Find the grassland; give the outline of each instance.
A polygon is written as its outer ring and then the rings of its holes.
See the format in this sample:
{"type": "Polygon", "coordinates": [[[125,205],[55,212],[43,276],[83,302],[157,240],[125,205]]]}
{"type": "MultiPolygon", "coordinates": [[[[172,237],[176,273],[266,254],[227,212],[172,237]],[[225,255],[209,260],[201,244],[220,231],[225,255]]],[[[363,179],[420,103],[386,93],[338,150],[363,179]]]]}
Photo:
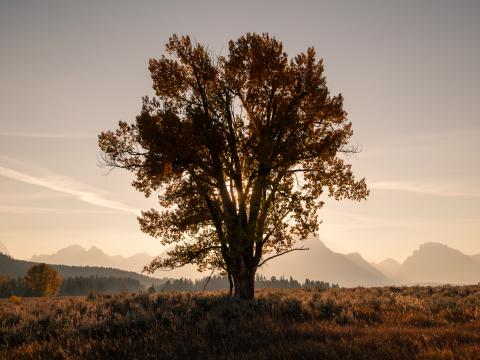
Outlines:
{"type": "Polygon", "coordinates": [[[23,299],[20,303],[3,299],[0,303],[0,359],[15,359],[249,359],[318,359],[325,358],[360,359],[480,359],[480,286],[459,287],[401,287],[337,289],[260,290],[252,302],[239,302],[217,292],[203,294],[193,293],[130,294],[81,297],[37,298],[23,299]]]}

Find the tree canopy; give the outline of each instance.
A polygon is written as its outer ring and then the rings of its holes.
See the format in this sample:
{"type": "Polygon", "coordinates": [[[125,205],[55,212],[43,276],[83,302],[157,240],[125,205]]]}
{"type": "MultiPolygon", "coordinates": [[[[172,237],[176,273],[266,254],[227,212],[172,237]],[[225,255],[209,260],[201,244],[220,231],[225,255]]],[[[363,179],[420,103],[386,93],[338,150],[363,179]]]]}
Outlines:
{"type": "Polygon", "coordinates": [[[58,291],[62,283],[62,279],[56,270],[46,264],[42,263],[42,264],[35,265],[28,269],[25,279],[26,284],[33,294],[37,296],[54,296],[58,291]]]}
{"type": "Polygon", "coordinates": [[[267,34],[248,33],[234,41],[230,41],[226,56],[213,56],[204,45],[193,43],[188,36],[172,36],[166,45],[167,55],[148,61],[156,97],[144,97],[142,109],[134,124],[121,121],[116,131],[106,131],[99,135],[99,143],[106,165],[127,169],[135,174],[133,185],[147,196],[158,193],[160,208],[143,211],[139,220],[142,231],[157,238],[165,245],[172,245],[167,258],[156,258],[145,270],[172,269],[192,262],[202,269],[218,270],[227,275],[239,298],[253,298],[255,271],[270,259],[297,249],[294,244],[319,229],[319,211],[324,203],[321,196],[325,193],[337,200],[344,199],[360,200],[367,198],[368,192],[364,178],[357,181],[341,153],[357,152],[349,143],[353,128],[343,108],[342,95],[331,96],[327,87],[322,60],[317,60],[313,47],[291,58],[284,52],[282,43],[267,34]]]}

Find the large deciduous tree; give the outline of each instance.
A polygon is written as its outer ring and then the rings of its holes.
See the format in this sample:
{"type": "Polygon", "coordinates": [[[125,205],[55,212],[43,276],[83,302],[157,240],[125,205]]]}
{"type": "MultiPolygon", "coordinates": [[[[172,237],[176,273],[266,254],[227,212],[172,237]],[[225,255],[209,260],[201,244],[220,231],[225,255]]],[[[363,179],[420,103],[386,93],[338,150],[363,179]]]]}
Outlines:
{"type": "Polygon", "coordinates": [[[357,181],[340,153],[356,151],[348,143],[353,131],[343,108],[342,95],[332,96],[327,88],[322,60],[317,60],[313,47],[291,59],[283,50],[282,43],[266,34],[249,33],[235,41],[230,41],[226,56],[213,57],[203,45],[193,43],[189,37],[172,36],[166,45],[167,56],[150,60],[149,67],[156,96],[152,98],[144,97],[141,112],[133,125],[121,121],[117,130],[103,132],[98,138],[105,163],[109,166],[124,168],[135,173],[134,186],[148,197],[153,192],[157,193],[161,210],[145,210],[139,220],[142,231],[160,239],[163,245],[172,245],[167,258],[156,258],[145,270],[152,272],[158,269],[170,269],[192,263],[203,269],[219,269],[227,275],[237,297],[250,300],[254,295],[254,281],[256,270],[270,259],[297,249],[294,244],[319,228],[318,213],[323,204],[320,198],[323,192],[338,200],[344,198],[359,200],[367,198],[368,192],[364,179],[357,181]]]}

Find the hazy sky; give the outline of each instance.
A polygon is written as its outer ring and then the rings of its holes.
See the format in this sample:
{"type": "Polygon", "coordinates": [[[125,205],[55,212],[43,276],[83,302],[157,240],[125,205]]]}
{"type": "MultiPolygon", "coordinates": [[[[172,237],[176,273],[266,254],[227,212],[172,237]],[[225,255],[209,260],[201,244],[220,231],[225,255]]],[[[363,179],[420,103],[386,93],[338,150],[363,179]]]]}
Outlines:
{"type": "Polygon", "coordinates": [[[357,176],[366,178],[372,194],[366,202],[328,202],[322,213],[321,238],[331,249],[342,252],[360,252],[367,260],[378,261],[388,257],[402,260],[423,242],[441,242],[469,254],[480,253],[480,89],[480,1],[240,1],[44,1],[0,0],[0,238],[15,258],[29,258],[34,254],[53,252],[67,245],[97,246],[110,254],[159,253],[162,249],[158,241],[140,233],[135,214],[141,209],[155,205],[131,187],[129,174],[115,170],[107,176],[99,165],[99,152],[95,136],[103,130],[113,129],[119,120],[132,121],[139,111],[142,95],[152,94],[147,64],[149,58],[160,56],[171,33],[190,34],[194,40],[207,44],[217,53],[225,50],[227,41],[249,32],[268,32],[283,41],[286,50],[291,56],[313,45],[324,60],[328,84],[333,93],[341,92],[355,132],[354,143],[361,145],[363,151],[351,159],[357,176]]]}

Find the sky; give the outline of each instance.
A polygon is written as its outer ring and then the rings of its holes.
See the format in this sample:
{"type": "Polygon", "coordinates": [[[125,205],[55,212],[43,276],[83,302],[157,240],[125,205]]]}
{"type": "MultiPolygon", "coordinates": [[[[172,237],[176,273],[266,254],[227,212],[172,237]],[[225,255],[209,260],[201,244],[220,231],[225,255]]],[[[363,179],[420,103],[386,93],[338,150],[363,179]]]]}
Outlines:
{"type": "Polygon", "coordinates": [[[155,207],[155,199],[146,199],[130,185],[132,177],[119,169],[109,172],[100,166],[100,154],[96,137],[102,131],[115,128],[119,120],[132,121],[139,112],[142,96],[153,94],[147,65],[148,59],[162,56],[168,36],[189,34],[194,40],[207,45],[216,54],[224,52],[228,41],[249,32],[267,32],[283,42],[285,50],[291,57],[313,45],[324,62],[328,86],[333,94],[342,93],[354,132],[352,143],[360,146],[363,151],[349,158],[357,178],[365,177],[371,192],[368,200],[360,203],[328,200],[321,214],[320,239],[335,252],[360,252],[367,260],[377,262],[389,257],[402,261],[424,242],[440,242],[469,254],[480,253],[480,73],[480,20],[480,1],[427,1],[140,1],[0,0],[0,240],[15,258],[28,259],[35,254],[52,253],[67,245],[96,246],[112,255],[145,252],[155,255],[164,250],[158,241],[141,233],[136,218],[140,210],[155,207]]]}

